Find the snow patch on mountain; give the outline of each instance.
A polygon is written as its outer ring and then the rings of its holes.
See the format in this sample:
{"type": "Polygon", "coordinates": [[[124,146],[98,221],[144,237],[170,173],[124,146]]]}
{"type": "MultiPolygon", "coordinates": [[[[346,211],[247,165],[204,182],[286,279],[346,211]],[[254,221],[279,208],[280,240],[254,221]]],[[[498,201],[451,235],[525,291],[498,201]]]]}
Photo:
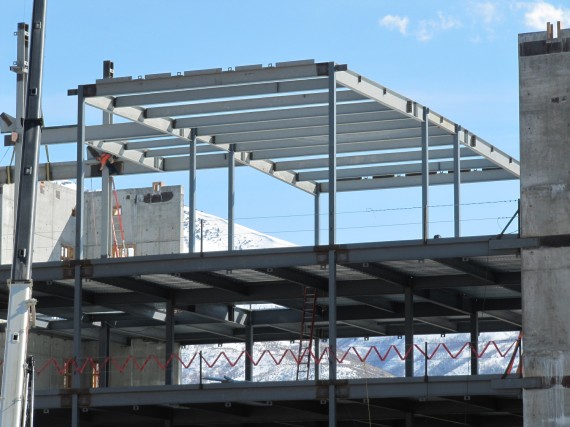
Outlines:
{"type": "MultiPolygon", "coordinates": [[[[194,228],[195,242],[195,248],[196,252],[202,251],[206,252],[213,251],[226,251],[228,246],[228,221],[217,216],[206,213],[202,211],[196,210],[196,219],[194,228]]],[[[275,248],[296,246],[294,244],[257,231],[238,224],[234,224],[234,249],[239,250],[269,248],[275,248]]],[[[189,219],[190,207],[184,206],[184,238],[186,251],[188,251],[190,236],[190,228],[189,219]]]]}

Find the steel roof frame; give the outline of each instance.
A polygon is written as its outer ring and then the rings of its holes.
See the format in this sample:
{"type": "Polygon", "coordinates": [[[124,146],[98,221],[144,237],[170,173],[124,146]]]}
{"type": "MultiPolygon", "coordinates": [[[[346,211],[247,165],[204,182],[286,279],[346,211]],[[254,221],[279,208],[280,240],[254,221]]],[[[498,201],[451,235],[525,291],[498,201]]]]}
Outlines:
{"type": "MultiPolygon", "coordinates": [[[[245,66],[226,71],[219,69],[189,71],[175,75],[168,73],[141,76],[100,79],[94,84],[83,86],[86,104],[124,118],[130,122],[86,127],[85,142],[132,164],[124,169],[125,174],[162,171],[187,170],[190,162],[188,147],[191,128],[197,131],[197,168],[225,167],[228,162],[202,159],[206,153],[228,152],[232,147],[237,164],[247,165],[312,194],[327,192],[326,172],[328,149],[327,64],[308,60],[279,63],[274,66],[245,66]],[[303,165],[309,161],[306,156],[319,159],[310,174],[302,171],[303,165]]],[[[344,181],[336,191],[349,191],[422,185],[417,179],[384,180],[389,176],[401,178],[416,174],[421,156],[421,125],[424,106],[366,78],[343,66],[335,74],[337,90],[336,102],[338,153],[358,153],[350,164],[358,166],[359,159],[367,158],[376,168],[347,171],[344,157],[337,162],[339,177],[344,181]],[[387,161],[396,162],[391,168],[383,170],[387,161]],[[368,155],[374,152],[381,153],[372,161],[368,155]]],[[[429,110],[429,171],[453,174],[455,169],[450,155],[447,162],[440,162],[439,145],[451,147],[456,136],[462,148],[460,161],[473,156],[482,162],[474,164],[461,162],[461,170],[469,170],[473,174],[460,176],[462,182],[478,182],[517,178],[520,174],[518,161],[440,114],[429,110]]],[[[74,126],[45,128],[43,138],[43,144],[75,142],[77,133],[74,126]]],[[[72,178],[72,172],[63,164],[51,164],[50,171],[58,179],[72,178]]],[[[8,180],[6,170],[0,170],[0,180],[8,180]]]]}

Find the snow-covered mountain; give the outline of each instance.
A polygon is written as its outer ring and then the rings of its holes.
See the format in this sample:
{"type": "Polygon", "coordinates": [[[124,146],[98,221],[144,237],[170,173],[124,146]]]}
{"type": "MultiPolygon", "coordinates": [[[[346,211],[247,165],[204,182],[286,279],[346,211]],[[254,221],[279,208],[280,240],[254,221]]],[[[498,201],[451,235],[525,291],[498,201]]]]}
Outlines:
{"type": "MultiPolygon", "coordinates": [[[[372,337],[368,339],[362,338],[339,339],[337,345],[337,358],[342,359],[337,365],[337,378],[342,379],[394,377],[403,377],[405,373],[405,362],[400,356],[405,354],[403,339],[398,337],[372,337]]],[[[417,336],[415,343],[423,350],[426,342],[429,359],[427,363],[429,376],[470,375],[471,352],[467,346],[461,351],[469,337],[465,334],[453,334],[442,337],[438,335],[417,336]]],[[[183,360],[187,361],[202,351],[203,360],[202,377],[203,381],[213,381],[228,380],[243,381],[245,377],[245,357],[243,344],[225,344],[221,346],[187,346],[182,350],[183,360]]],[[[253,358],[257,364],[253,369],[253,381],[295,381],[297,368],[293,355],[297,356],[298,346],[294,343],[280,340],[280,342],[255,343],[253,358]]],[[[486,349],[479,361],[479,373],[484,374],[503,374],[513,354],[517,333],[512,332],[480,334],[479,353],[486,349]]],[[[200,373],[197,355],[195,361],[188,369],[182,369],[181,375],[182,383],[196,383],[200,381],[200,373]]],[[[426,359],[416,348],[415,353],[414,372],[416,376],[424,376],[426,359]]],[[[325,380],[328,376],[328,359],[324,357],[320,365],[319,378],[325,380]]],[[[314,364],[311,364],[309,379],[314,379],[314,364]]],[[[518,356],[514,362],[513,373],[518,366],[518,356]]],[[[324,342],[321,349],[328,345],[324,342]]]]}
{"type": "MultiPolygon", "coordinates": [[[[203,249],[204,252],[211,251],[223,251],[227,250],[228,238],[228,221],[219,217],[197,210],[196,211],[196,219],[194,228],[196,251],[203,249]],[[203,243],[201,240],[203,235],[203,243]]],[[[295,246],[294,244],[259,232],[241,225],[235,223],[234,228],[234,249],[238,250],[264,248],[274,248],[295,246]]],[[[184,237],[186,248],[188,248],[190,232],[189,215],[189,208],[184,206],[184,237]]]]}

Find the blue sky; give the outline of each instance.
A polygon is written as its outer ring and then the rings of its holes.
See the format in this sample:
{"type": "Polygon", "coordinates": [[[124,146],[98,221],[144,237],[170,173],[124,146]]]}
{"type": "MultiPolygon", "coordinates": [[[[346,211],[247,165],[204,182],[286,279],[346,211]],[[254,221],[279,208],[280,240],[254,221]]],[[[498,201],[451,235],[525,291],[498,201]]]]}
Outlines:
{"type": "MultiPolygon", "coordinates": [[[[352,69],[435,110],[518,158],[518,90],[517,33],[544,30],[547,21],[561,20],[564,28],[570,25],[570,4],[558,1],[530,1],[410,0],[398,2],[385,0],[198,1],[100,0],[92,2],[64,0],[50,0],[48,6],[44,91],[44,115],[47,126],[75,123],[75,98],[66,96],[67,89],[92,82],[100,77],[103,59],[115,61],[116,77],[252,64],[264,64],[308,58],[347,64],[352,69]]],[[[302,244],[312,244],[311,229],[313,202],[309,196],[254,172],[239,168],[237,178],[236,216],[242,224],[275,233],[278,237],[302,244]]],[[[419,211],[420,199],[417,189],[338,195],[339,217],[339,238],[340,242],[410,238],[419,238],[419,211]]],[[[466,185],[463,192],[465,233],[482,234],[499,232],[516,209],[518,182],[482,186],[466,185]]],[[[4,0],[0,22],[0,111],[14,112],[15,75],[8,68],[16,58],[14,33],[17,22],[30,20],[32,0],[4,0]]],[[[226,217],[225,172],[200,172],[197,208],[226,217]]],[[[119,187],[145,185],[159,178],[168,184],[187,183],[186,174],[171,174],[163,177],[119,178],[119,187]]],[[[451,235],[450,207],[433,207],[433,234],[451,235]]],[[[451,203],[451,187],[431,189],[431,205],[445,205],[451,203]]],[[[7,148],[0,148],[0,165],[8,165],[10,157],[7,148]]],[[[99,184],[94,180],[85,184],[96,189],[99,184]]],[[[55,150],[51,161],[57,161],[58,154],[55,150]]]]}

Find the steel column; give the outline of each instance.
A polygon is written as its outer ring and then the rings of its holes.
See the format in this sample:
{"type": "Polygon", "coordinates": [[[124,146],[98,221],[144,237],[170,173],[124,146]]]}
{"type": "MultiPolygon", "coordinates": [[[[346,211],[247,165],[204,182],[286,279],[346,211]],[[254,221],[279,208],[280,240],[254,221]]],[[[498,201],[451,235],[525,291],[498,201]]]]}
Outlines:
{"type": "MultiPolygon", "coordinates": [[[[315,360],[319,360],[320,354],[320,340],[318,337],[314,339],[314,350],[315,360]]],[[[315,364],[314,372],[314,377],[315,381],[319,381],[320,377],[320,364],[316,363],[315,364]]]]}
{"type": "Polygon", "coordinates": [[[252,312],[247,312],[247,317],[245,331],[245,349],[247,354],[245,360],[245,381],[253,381],[253,365],[252,361],[249,357],[253,358],[254,333],[253,326],[253,319],[252,312]]]}
{"type": "Polygon", "coordinates": [[[478,375],[478,359],[477,355],[478,351],[479,325],[479,321],[478,312],[476,311],[471,313],[470,320],[470,341],[472,346],[471,357],[471,375],[478,375]]]}
{"type": "Polygon", "coordinates": [[[414,319],[413,296],[413,290],[411,286],[405,286],[404,291],[404,295],[405,299],[404,303],[405,305],[404,309],[405,313],[405,349],[407,357],[405,363],[405,377],[414,377],[414,353],[413,349],[414,341],[414,330],[413,325],[414,319]]]}
{"type": "Polygon", "coordinates": [[[423,106],[423,121],[421,125],[422,155],[422,235],[425,243],[429,237],[429,151],[429,136],[428,132],[429,128],[429,108],[423,106]]]}
{"type": "Polygon", "coordinates": [[[228,250],[234,250],[234,213],[235,191],[235,162],[234,157],[235,147],[231,144],[228,153],[228,250]]]}
{"type": "Polygon", "coordinates": [[[461,194],[460,189],[461,180],[460,175],[461,175],[460,152],[460,134],[462,130],[461,126],[456,125],[456,132],[453,141],[453,153],[454,183],[454,237],[460,237],[461,231],[461,226],[460,221],[461,219],[460,213],[461,194]]]}
{"type": "Polygon", "coordinates": [[[314,243],[317,247],[320,243],[320,193],[318,189],[317,190],[314,196],[314,243]]]}
{"type": "MultiPolygon", "coordinates": [[[[109,169],[105,167],[102,171],[102,187],[101,196],[102,200],[101,207],[101,257],[106,258],[112,255],[111,223],[112,201],[112,177],[110,180],[109,169]]],[[[103,64],[103,78],[106,79],[114,77],[114,66],[112,61],[105,60],[103,64]]],[[[103,111],[102,114],[102,121],[103,125],[108,125],[113,123],[111,112],[103,111]]]]}
{"type": "Polygon", "coordinates": [[[109,387],[109,365],[104,362],[109,358],[110,350],[110,328],[107,322],[103,322],[99,331],[99,346],[98,350],[99,360],[99,387],[109,387]]]}
{"type": "Polygon", "coordinates": [[[189,179],[189,253],[195,252],[195,242],[196,238],[195,233],[196,211],[196,146],[197,130],[192,127],[190,138],[190,156],[189,179]]]}
{"type": "Polygon", "coordinates": [[[174,340],[175,336],[174,325],[174,305],[172,300],[168,300],[166,304],[165,335],[165,363],[167,363],[165,370],[165,385],[173,385],[173,372],[172,368],[173,362],[170,358],[174,352],[174,340]],[[170,361],[170,363],[166,362],[170,361]]]}
{"type": "MultiPolygon", "coordinates": [[[[75,270],[74,303],[74,318],[73,351],[74,357],[78,364],[81,365],[82,351],[81,353],[82,303],[82,287],[81,266],[80,262],[83,258],[84,218],[83,212],[84,206],[84,155],[85,133],[85,103],[84,90],[83,86],[79,86],[78,91],[77,134],[77,154],[76,169],[77,167],[75,222],[76,222],[75,239],[75,259],[76,263],[75,270]]],[[[80,427],[78,393],[72,394],[72,427],[80,427]]],[[[72,384],[74,389],[78,391],[81,386],[81,377],[79,372],[75,371],[73,377],[72,384]]]]}
{"type": "MultiPolygon", "coordinates": [[[[102,172],[101,210],[101,257],[106,258],[112,256],[111,222],[112,198],[112,183],[108,168],[105,167],[102,172]]],[[[93,205],[90,209],[94,209],[93,205]]]]}
{"type": "Polygon", "coordinates": [[[328,127],[329,149],[329,157],[328,161],[329,173],[329,191],[328,224],[329,230],[328,241],[330,249],[328,253],[329,275],[328,281],[329,295],[329,347],[330,351],[329,358],[329,427],[336,426],[336,389],[335,384],[337,372],[336,349],[337,332],[336,327],[337,314],[336,299],[336,254],[334,248],[336,241],[336,160],[337,148],[336,133],[337,127],[336,106],[336,77],[335,64],[331,61],[328,65],[329,97],[329,122],[328,127]]]}

